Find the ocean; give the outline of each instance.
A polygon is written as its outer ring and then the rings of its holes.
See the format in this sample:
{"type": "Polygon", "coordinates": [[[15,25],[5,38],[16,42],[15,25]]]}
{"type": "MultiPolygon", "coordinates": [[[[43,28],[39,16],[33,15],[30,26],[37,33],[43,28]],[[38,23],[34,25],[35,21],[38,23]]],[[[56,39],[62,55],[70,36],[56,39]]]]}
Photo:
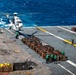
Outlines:
{"type": "MultiPolygon", "coordinates": [[[[76,25],[76,0],[0,0],[0,18],[2,18],[5,23],[7,19],[6,17],[6,13],[7,14],[11,15],[9,16],[13,15],[14,12],[17,12],[19,17],[20,17],[25,27],[30,27],[35,25],[40,26],[61,26],[66,25],[64,26],[68,25],[68,26],[72,25],[76,25]]],[[[2,26],[1,23],[0,26],[2,26]]]]}

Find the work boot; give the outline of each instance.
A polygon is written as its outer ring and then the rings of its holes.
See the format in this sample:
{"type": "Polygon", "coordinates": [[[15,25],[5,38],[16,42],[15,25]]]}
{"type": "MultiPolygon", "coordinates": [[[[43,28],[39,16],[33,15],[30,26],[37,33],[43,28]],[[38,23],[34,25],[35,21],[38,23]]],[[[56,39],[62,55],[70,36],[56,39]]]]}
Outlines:
{"type": "Polygon", "coordinates": [[[14,37],[17,39],[18,39],[18,36],[14,37]]]}

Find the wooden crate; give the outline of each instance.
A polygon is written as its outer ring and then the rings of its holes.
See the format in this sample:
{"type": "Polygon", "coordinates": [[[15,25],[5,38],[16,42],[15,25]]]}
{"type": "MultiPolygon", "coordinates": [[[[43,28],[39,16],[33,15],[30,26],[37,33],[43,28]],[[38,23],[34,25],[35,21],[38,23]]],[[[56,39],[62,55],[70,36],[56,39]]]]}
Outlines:
{"type": "Polygon", "coordinates": [[[67,59],[67,58],[64,54],[62,61],[66,61],[67,59]]]}
{"type": "Polygon", "coordinates": [[[59,61],[60,61],[60,57],[58,55],[56,60],[59,61]]]}
{"type": "Polygon", "coordinates": [[[43,51],[42,54],[42,58],[45,59],[46,55],[43,51]]]}

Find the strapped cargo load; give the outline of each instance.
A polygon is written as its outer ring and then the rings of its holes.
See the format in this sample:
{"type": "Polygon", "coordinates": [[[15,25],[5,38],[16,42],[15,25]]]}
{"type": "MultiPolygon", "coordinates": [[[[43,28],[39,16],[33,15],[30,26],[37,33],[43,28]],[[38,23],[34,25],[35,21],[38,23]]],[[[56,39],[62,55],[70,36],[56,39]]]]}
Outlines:
{"type": "MultiPolygon", "coordinates": [[[[56,57],[56,61],[64,61],[67,60],[67,56],[66,56],[64,51],[60,52],[59,50],[54,50],[54,47],[51,46],[47,44],[46,45],[43,45],[43,43],[41,43],[41,41],[37,37],[34,36],[30,38],[24,38],[22,40],[23,43],[26,44],[27,46],[30,47],[31,49],[34,50],[36,53],[39,54],[43,59],[46,59],[46,56],[48,54],[50,55],[53,54],[54,56],[53,56],[53,60],[56,57]]],[[[49,61],[52,59],[49,59],[49,61]]],[[[51,58],[51,57],[50,57],[51,58]]]]}

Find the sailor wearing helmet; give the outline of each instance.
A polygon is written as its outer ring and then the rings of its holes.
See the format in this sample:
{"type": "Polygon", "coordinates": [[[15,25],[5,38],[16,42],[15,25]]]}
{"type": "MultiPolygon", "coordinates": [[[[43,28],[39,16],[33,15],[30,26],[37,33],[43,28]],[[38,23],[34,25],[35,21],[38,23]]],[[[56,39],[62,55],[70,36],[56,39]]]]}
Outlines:
{"type": "Polygon", "coordinates": [[[18,27],[19,31],[22,26],[23,25],[22,22],[19,17],[18,17],[16,12],[12,15],[14,16],[13,21],[13,23],[16,27],[17,29],[18,27]]]}

